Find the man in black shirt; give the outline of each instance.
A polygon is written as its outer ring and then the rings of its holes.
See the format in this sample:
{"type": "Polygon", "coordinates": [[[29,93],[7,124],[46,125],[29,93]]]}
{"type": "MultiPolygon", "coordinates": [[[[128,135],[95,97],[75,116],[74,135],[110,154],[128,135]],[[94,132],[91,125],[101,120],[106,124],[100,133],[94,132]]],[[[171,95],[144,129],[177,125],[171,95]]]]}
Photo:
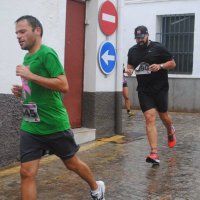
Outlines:
{"type": "Polygon", "coordinates": [[[175,68],[176,64],[172,56],[166,48],[160,43],[149,40],[149,34],[147,28],[144,26],[138,26],[135,30],[135,38],[137,44],[130,48],[128,52],[128,63],[127,67],[129,76],[133,73],[133,69],[135,72],[138,84],[137,88],[140,105],[145,118],[146,124],[146,130],[149,143],[151,149],[150,154],[146,157],[146,162],[157,164],[160,162],[157,147],[157,139],[156,116],[157,111],[160,118],[165,126],[167,130],[168,135],[168,144],[169,148],[173,148],[176,144],[175,130],[173,124],[172,120],[168,112],[168,91],[169,87],[168,80],[168,70],[175,68]]]}

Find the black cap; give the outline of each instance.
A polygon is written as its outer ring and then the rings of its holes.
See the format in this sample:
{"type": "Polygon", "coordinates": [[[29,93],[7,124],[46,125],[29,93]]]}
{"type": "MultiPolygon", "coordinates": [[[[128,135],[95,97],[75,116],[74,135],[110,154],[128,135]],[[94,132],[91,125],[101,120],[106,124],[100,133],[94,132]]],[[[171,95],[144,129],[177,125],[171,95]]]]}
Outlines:
{"type": "Polygon", "coordinates": [[[135,38],[144,38],[147,33],[148,35],[148,31],[147,27],[146,27],[142,25],[135,28],[135,38]]]}

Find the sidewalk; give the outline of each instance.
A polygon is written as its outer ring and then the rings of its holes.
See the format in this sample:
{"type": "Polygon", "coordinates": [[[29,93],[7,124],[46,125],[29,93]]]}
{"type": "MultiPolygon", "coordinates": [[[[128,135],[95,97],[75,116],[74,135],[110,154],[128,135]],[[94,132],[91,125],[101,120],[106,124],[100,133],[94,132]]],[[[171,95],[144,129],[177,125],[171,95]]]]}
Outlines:
{"type": "MultiPolygon", "coordinates": [[[[166,132],[163,126],[159,120],[157,125],[159,134],[159,148],[161,164],[157,167],[153,167],[144,161],[149,151],[148,143],[147,143],[142,112],[138,110],[134,117],[128,117],[123,110],[123,118],[124,136],[117,135],[110,138],[104,138],[97,141],[82,145],[78,156],[90,166],[97,178],[105,181],[106,185],[106,200],[198,200],[200,192],[200,170],[199,172],[200,161],[199,157],[200,151],[200,114],[190,113],[171,113],[177,132],[177,146],[173,149],[167,148],[167,141],[166,132]]],[[[64,166],[61,161],[54,156],[50,156],[43,159],[42,160],[38,176],[38,200],[90,200],[89,189],[86,183],[73,173],[65,170],[64,166]]],[[[20,200],[19,190],[20,182],[18,171],[19,167],[14,167],[9,169],[0,171],[0,200],[20,200]]]]}

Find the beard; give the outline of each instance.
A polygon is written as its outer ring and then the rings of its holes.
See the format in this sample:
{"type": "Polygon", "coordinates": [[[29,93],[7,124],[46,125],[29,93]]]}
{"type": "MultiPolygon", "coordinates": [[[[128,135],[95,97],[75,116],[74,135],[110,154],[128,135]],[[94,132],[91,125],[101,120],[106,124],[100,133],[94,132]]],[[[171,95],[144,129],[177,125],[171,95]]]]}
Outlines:
{"type": "Polygon", "coordinates": [[[22,48],[20,49],[29,51],[34,47],[34,43],[27,43],[29,44],[25,44],[20,47],[22,48]]]}
{"type": "Polygon", "coordinates": [[[148,37],[146,41],[140,41],[137,43],[137,47],[141,49],[146,49],[148,45],[149,42],[148,37]]]}

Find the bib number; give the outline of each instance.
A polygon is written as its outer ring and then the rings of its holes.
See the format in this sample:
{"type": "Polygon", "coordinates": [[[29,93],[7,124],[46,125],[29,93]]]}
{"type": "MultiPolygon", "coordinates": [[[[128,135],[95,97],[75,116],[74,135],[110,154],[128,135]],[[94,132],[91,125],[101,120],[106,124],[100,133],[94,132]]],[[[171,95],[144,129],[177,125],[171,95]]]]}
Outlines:
{"type": "Polygon", "coordinates": [[[23,119],[28,122],[40,122],[40,120],[37,110],[37,105],[32,103],[28,104],[23,104],[23,119]]]}
{"type": "Polygon", "coordinates": [[[151,73],[151,71],[149,69],[149,64],[144,62],[142,62],[136,67],[135,71],[136,75],[152,74],[151,73]]]}

